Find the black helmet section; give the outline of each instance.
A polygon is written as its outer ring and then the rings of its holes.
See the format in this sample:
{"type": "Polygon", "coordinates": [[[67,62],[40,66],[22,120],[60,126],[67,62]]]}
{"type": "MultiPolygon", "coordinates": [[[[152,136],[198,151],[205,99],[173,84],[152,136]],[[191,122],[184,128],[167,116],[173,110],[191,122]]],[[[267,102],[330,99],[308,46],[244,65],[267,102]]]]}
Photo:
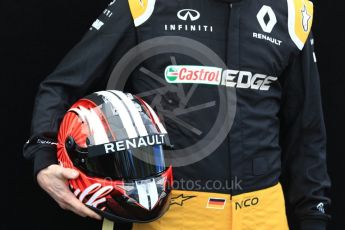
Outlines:
{"type": "MultiPolygon", "coordinates": [[[[68,139],[65,143],[73,143],[72,147],[67,147],[67,144],[66,145],[66,149],[74,165],[83,171],[87,175],[95,177],[112,179],[115,180],[126,180],[143,179],[157,175],[165,171],[167,168],[165,164],[163,149],[162,145],[157,144],[152,146],[148,145],[137,148],[123,150],[106,153],[105,149],[113,143],[108,143],[103,145],[91,146],[87,149],[81,148],[75,144],[73,139],[68,139]],[[136,157],[140,155],[140,158],[136,157]]],[[[159,136],[160,139],[164,140],[163,136],[159,136]]],[[[119,141],[112,144],[115,146],[119,141]]]]}

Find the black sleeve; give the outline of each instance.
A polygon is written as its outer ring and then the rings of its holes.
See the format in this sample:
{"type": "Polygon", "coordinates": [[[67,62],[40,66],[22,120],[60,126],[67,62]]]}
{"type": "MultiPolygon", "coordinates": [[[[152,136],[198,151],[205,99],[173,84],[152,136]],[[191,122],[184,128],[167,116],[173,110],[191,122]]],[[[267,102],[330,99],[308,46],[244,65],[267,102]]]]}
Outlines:
{"type": "Polygon", "coordinates": [[[329,217],[325,211],[326,207],[330,204],[330,200],[325,196],[325,190],[330,187],[330,180],[328,176],[326,162],[326,135],[321,101],[319,77],[313,45],[314,41],[311,36],[307,41],[303,50],[297,55],[292,58],[290,65],[283,77],[283,95],[281,113],[281,142],[283,153],[283,169],[284,187],[287,199],[288,205],[291,205],[293,213],[297,219],[302,230],[316,229],[326,229],[326,223],[329,217]]]}
{"type": "Polygon", "coordinates": [[[57,163],[56,150],[56,141],[59,125],[67,109],[77,100],[89,93],[92,88],[101,81],[106,81],[108,68],[136,43],[134,24],[129,7],[128,1],[111,1],[108,7],[92,25],[89,30],[83,38],[67,55],[58,66],[53,73],[48,76],[40,85],[36,98],[33,114],[31,130],[31,137],[24,147],[24,156],[29,159],[34,159],[34,173],[35,175],[42,169],[52,164],[57,163]]]}

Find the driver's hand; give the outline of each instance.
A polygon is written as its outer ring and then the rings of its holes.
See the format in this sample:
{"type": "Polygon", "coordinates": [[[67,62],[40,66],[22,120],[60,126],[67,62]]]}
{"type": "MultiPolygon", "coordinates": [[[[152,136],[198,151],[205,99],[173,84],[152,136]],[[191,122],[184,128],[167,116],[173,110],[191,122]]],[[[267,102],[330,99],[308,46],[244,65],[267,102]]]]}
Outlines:
{"type": "Polygon", "coordinates": [[[61,208],[65,210],[69,210],[83,217],[90,217],[101,221],[101,216],[100,216],[86,206],[79,200],[75,196],[70,190],[68,186],[67,179],[75,179],[80,175],[77,171],[72,169],[64,168],[58,165],[50,165],[50,166],[40,171],[37,176],[37,180],[42,189],[43,189],[58,203],[61,208]]]}

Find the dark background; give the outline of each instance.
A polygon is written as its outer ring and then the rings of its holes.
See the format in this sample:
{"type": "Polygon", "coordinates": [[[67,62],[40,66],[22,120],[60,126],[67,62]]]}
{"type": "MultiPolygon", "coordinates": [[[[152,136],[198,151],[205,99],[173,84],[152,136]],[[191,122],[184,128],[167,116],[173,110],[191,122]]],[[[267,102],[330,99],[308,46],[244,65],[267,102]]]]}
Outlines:
{"type": "MultiPolygon", "coordinates": [[[[35,93],[39,84],[56,66],[63,57],[88,29],[93,20],[98,16],[109,1],[103,0],[93,1],[71,0],[28,0],[24,1],[16,0],[0,0],[0,50],[1,96],[1,171],[1,186],[0,207],[4,207],[5,214],[0,214],[0,230],[15,229],[97,229],[97,221],[86,221],[72,214],[63,211],[33,182],[32,169],[31,163],[24,160],[22,156],[22,145],[29,137],[30,122],[35,93]]],[[[345,126],[345,62],[345,36],[344,3],[340,0],[324,1],[314,1],[315,6],[314,33],[320,73],[325,117],[328,137],[328,167],[333,185],[330,195],[332,199],[332,205],[330,211],[333,217],[328,229],[333,230],[345,230],[345,188],[344,184],[345,168],[344,134],[345,126]]]]}

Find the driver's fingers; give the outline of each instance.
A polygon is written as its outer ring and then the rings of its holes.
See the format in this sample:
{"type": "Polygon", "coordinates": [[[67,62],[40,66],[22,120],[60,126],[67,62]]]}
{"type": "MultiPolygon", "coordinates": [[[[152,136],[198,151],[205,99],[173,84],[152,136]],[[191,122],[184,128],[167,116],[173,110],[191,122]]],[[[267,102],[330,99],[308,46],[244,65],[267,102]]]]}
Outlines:
{"type": "Polygon", "coordinates": [[[77,214],[85,217],[86,216],[96,219],[101,220],[101,217],[96,213],[90,209],[86,206],[80,201],[71,193],[65,198],[65,201],[68,206],[67,208],[77,214]]]}

